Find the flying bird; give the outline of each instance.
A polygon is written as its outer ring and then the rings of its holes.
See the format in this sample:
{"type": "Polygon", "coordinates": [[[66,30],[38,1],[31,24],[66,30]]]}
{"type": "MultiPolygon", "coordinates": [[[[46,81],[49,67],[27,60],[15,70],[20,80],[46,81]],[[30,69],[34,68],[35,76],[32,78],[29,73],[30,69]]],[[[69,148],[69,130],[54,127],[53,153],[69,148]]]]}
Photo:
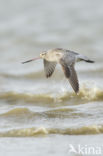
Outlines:
{"type": "Polygon", "coordinates": [[[60,64],[63,70],[65,76],[69,81],[72,87],[76,94],[77,93],[79,92],[79,83],[77,75],[74,67],[76,62],[83,61],[90,63],[94,63],[95,62],[91,60],[87,57],[83,55],[70,50],[59,48],[54,48],[56,49],[52,49],[45,51],[44,50],[41,54],[40,52],[40,56],[36,58],[23,62],[22,62],[23,64],[26,63],[39,59],[43,59],[44,64],[44,68],[45,74],[47,78],[52,76],[53,73],[58,62],[60,64]]]}

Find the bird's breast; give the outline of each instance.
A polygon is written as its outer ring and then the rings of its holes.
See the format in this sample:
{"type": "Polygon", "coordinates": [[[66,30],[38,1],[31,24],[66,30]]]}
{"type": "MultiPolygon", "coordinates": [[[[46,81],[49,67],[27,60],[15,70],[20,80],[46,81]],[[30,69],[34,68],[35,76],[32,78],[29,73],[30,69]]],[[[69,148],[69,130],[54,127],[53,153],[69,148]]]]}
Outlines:
{"type": "Polygon", "coordinates": [[[61,57],[61,55],[57,53],[48,53],[45,59],[48,61],[53,62],[57,62],[58,63],[61,57]]]}

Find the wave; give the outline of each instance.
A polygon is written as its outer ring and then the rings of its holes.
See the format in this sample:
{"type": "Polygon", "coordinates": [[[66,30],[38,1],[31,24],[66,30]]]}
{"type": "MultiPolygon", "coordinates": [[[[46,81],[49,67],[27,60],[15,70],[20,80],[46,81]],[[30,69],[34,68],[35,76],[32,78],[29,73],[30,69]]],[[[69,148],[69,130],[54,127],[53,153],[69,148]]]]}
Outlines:
{"type": "Polygon", "coordinates": [[[85,126],[78,128],[68,128],[64,129],[52,128],[38,127],[40,128],[36,127],[29,128],[17,129],[13,129],[6,132],[2,132],[0,133],[0,137],[30,137],[44,135],[42,136],[52,134],[68,135],[86,135],[99,134],[103,133],[103,125],[88,125],[90,126],[85,126]]]}
{"type": "Polygon", "coordinates": [[[53,102],[54,99],[52,95],[48,94],[40,94],[26,93],[20,93],[12,91],[8,91],[10,92],[5,92],[0,94],[0,99],[4,99],[9,100],[7,99],[11,100],[10,99],[17,101],[18,100],[22,100],[26,102],[34,102],[32,103],[37,102],[43,102],[41,103],[46,102],[53,102]]]}
{"type": "Polygon", "coordinates": [[[38,120],[39,123],[39,120],[43,119],[48,120],[58,118],[58,119],[62,119],[65,120],[63,119],[77,118],[75,119],[82,117],[87,117],[87,115],[81,112],[77,112],[77,109],[73,108],[75,109],[69,108],[55,108],[48,110],[40,112],[38,112],[32,111],[27,108],[15,108],[13,109],[8,111],[1,114],[0,113],[0,118],[2,118],[8,120],[10,118],[13,122],[14,120],[18,122],[19,122],[21,118],[25,121],[25,119],[29,122],[31,120],[33,120],[33,122],[36,120],[38,120]]]}
{"type": "Polygon", "coordinates": [[[44,73],[44,72],[45,71],[41,70],[37,72],[35,72],[21,73],[20,74],[12,73],[0,73],[1,76],[8,78],[12,78],[16,79],[17,78],[24,78],[22,79],[26,78],[24,79],[29,78],[31,79],[43,77],[44,73]]]}
{"type": "Polygon", "coordinates": [[[1,114],[0,115],[1,116],[5,116],[6,117],[15,115],[14,116],[26,115],[26,116],[30,114],[32,114],[34,113],[27,108],[15,108],[13,109],[8,111],[8,112],[1,114]]]}
{"type": "Polygon", "coordinates": [[[81,102],[86,101],[84,102],[93,101],[102,101],[103,99],[103,90],[99,88],[95,87],[91,88],[88,88],[88,87],[84,85],[80,90],[79,94],[77,95],[73,92],[62,91],[58,93],[43,93],[39,94],[27,93],[23,92],[25,93],[13,92],[15,91],[1,92],[0,95],[0,99],[8,100],[12,99],[11,100],[19,101],[17,100],[22,100],[26,102],[30,102],[32,103],[37,102],[48,103],[59,102],[63,102],[72,100],[81,102]]]}

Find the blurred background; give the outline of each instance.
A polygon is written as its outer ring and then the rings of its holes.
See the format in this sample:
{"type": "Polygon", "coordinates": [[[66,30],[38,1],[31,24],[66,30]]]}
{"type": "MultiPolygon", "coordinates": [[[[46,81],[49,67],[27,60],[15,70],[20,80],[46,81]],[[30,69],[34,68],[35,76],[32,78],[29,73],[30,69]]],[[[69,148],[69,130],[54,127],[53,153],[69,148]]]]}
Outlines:
{"type": "Polygon", "coordinates": [[[34,145],[34,138],[30,139],[26,145],[25,139],[21,139],[20,152],[17,147],[18,141],[17,139],[8,138],[6,143],[3,137],[0,142],[1,153],[6,145],[7,148],[4,155],[10,155],[16,152],[18,155],[22,151],[25,155],[40,154],[39,146],[42,152],[50,154],[53,152],[55,155],[67,153],[69,143],[73,143],[78,144],[78,142],[82,144],[88,144],[89,135],[85,136],[85,134],[101,134],[101,135],[96,135],[96,140],[94,141],[91,135],[91,144],[96,142],[101,144],[102,142],[101,137],[103,131],[103,124],[102,120],[103,108],[103,49],[103,1],[101,0],[46,0],[0,0],[0,136],[19,137],[27,137],[34,136],[39,133],[42,134],[48,134],[47,138],[43,137],[36,138],[37,144],[34,145]],[[22,65],[21,62],[38,56],[40,52],[53,48],[66,48],[85,55],[95,61],[95,64],[78,63],[76,66],[80,83],[80,95],[75,95],[69,84],[65,79],[60,67],[58,65],[56,71],[50,79],[46,80],[44,73],[43,64],[41,60],[28,64],[22,65]],[[55,142],[59,143],[60,147],[54,146],[55,142]],[[73,136],[81,133],[83,136],[73,136]],[[43,127],[40,131],[38,133],[38,128],[43,127]],[[42,148],[42,143],[45,143],[43,149],[42,148]],[[64,137],[64,132],[68,136],[64,137]],[[62,143],[64,142],[68,145],[66,146],[62,143]],[[10,148],[14,150],[10,152],[10,148]],[[15,147],[13,142],[15,140],[15,147]],[[74,135],[69,137],[70,134],[74,135]],[[33,150],[35,145],[35,151],[33,150]],[[21,130],[24,128],[25,131],[21,130]]]}
{"type": "MultiPolygon", "coordinates": [[[[82,70],[86,67],[87,70],[91,68],[92,71],[97,70],[101,71],[102,65],[103,65],[102,61],[103,55],[102,49],[103,29],[103,4],[102,0],[87,1],[83,0],[71,1],[63,0],[65,1],[59,0],[52,1],[52,2],[44,0],[45,1],[39,0],[38,1],[32,0],[18,0],[18,2],[15,0],[1,0],[0,11],[0,56],[1,60],[0,71],[1,75],[8,74],[19,75],[32,73],[36,71],[43,71],[43,69],[41,61],[38,61],[33,64],[29,64],[24,66],[20,64],[23,61],[28,59],[39,55],[41,51],[49,49],[58,47],[65,48],[76,51],[85,55],[96,61],[95,67],[88,65],[80,65],[78,70],[82,70]]],[[[1,82],[5,78],[1,76],[1,82]]],[[[103,76],[101,72],[99,73],[103,76]]],[[[6,86],[7,88],[7,84],[5,82],[6,86]]],[[[97,72],[94,73],[97,75],[97,72]]]]}

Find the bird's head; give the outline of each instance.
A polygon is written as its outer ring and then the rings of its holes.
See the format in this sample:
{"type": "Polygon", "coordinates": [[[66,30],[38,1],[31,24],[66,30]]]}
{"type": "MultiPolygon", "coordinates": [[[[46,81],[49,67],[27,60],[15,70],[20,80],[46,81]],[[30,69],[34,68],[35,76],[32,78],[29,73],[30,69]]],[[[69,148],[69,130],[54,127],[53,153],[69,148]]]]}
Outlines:
{"type": "Polygon", "coordinates": [[[44,59],[46,56],[46,52],[42,52],[40,55],[40,58],[44,59]]]}
{"type": "Polygon", "coordinates": [[[22,62],[23,64],[26,63],[40,59],[45,59],[46,56],[46,52],[42,52],[39,57],[28,60],[24,62],[22,62]]]}

